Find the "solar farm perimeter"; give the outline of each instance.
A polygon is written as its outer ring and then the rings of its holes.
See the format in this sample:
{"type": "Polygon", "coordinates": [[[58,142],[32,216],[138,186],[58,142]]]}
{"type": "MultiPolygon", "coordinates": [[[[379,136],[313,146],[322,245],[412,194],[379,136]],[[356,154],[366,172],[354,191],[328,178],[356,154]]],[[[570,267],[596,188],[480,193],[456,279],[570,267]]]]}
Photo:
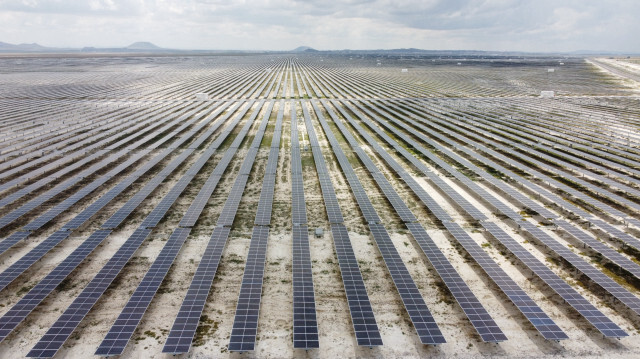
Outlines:
{"type": "Polygon", "coordinates": [[[421,56],[272,54],[268,55],[0,57],[0,358],[77,358],[116,356],[140,358],[189,357],[512,357],[636,357],[640,355],[640,109],[638,63],[597,59],[536,57],[448,58],[421,56]],[[555,90],[555,98],[539,98],[542,90],[555,90]]]}

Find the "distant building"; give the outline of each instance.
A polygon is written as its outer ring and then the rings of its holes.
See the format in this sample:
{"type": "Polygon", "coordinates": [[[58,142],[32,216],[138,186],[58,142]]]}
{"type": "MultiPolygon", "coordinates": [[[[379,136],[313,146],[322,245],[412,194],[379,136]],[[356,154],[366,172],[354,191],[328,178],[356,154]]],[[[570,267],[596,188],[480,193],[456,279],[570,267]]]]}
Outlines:
{"type": "Polygon", "coordinates": [[[540,96],[540,97],[545,98],[551,98],[555,97],[555,92],[553,91],[541,91],[540,96]]]}
{"type": "Polygon", "coordinates": [[[551,73],[555,72],[555,69],[553,68],[549,68],[548,71],[548,73],[551,73]]]}
{"type": "Polygon", "coordinates": [[[401,69],[401,72],[404,73],[408,72],[408,69],[401,69]]]}

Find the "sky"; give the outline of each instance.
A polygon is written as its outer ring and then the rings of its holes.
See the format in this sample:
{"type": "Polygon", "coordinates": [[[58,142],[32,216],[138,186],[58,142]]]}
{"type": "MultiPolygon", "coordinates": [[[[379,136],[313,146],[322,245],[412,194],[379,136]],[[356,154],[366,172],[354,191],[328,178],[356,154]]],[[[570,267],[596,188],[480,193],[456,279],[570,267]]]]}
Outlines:
{"type": "Polygon", "coordinates": [[[415,48],[441,50],[463,50],[561,52],[581,50],[640,52],[640,0],[344,0],[340,1],[324,0],[105,0],[0,0],[0,41],[11,43],[34,43],[54,47],[122,47],[137,41],[148,41],[165,48],[184,49],[289,50],[303,45],[322,50],[415,48]]]}

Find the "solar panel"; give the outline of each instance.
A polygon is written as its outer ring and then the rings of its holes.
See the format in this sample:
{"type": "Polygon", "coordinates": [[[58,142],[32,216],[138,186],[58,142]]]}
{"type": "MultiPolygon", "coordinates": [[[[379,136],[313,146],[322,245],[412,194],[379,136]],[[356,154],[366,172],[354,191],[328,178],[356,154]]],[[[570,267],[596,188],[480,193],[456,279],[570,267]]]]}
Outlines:
{"type": "Polygon", "coordinates": [[[135,330],[139,324],[143,316],[174,261],[179,251],[191,230],[190,228],[176,228],[160,252],[112,326],[97,349],[95,355],[106,356],[121,355],[124,351],[135,330]]]}
{"type": "Polygon", "coordinates": [[[187,175],[183,175],[180,179],[169,191],[147,216],[145,218],[140,226],[146,228],[155,228],[169,210],[174,203],[193,179],[193,176],[187,175]]]}
{"type": "Polygon", "coordinates": [[[70,232],[65,230],[59,230],[50,235],[43,241],[37,245],[26,254],[15,262],[13,263],[0,274],[0,290],[4,289],[19,276],[39,260],[47,253],[70,235],[70,232]]]}
{"type": "Polygon", "coordinates": [[[620,338],[629,335],[602,313],[574,289],[557,275],[510,236],[501,230],[496,230],[496,226],[489,224],[492,222],[483,222],[487,230],[526,266],[559,295],[570,305],[601,332],[606,337],[620,338]]]}
{"type": "MultiPolygon", "coordinates": [[[[422,343],[434,345],[445,343],[446,341],[412,278],[383,225],[379,224],[369,224],[369,227],[400,296],[422,343]]],[[[487,323],[493,323],[493,326],[487,326],[477,329],[485,341],[499,341],[506,340],[506,338],[487,313],[482,319],[487,323]],[[483,329],[487,329],[487,333],[483,333],[483,329]]]]}
{"type": "MultiPolygon", "coordinates": [[[[292,250],[293,254],[292,273],[293,299],[293,340],[294,348],[301,349],[319,348],[318,326],[317,322],[312,267],[309,244],[309,235],[308,231],[302,171],[296,116],[295,111],[291,111],[291,146],[292,190],[292,220],[293,224],[292,235],[292,250]]],[[[290,107],[296,108],[293,102],[290,107]]]]}
{"type": "Polygon", "coordinates": [[[559,227],[563,229],[572,236],[591,248],[601,254],[606,258],[615,263],[638,278],[640,278],[640,266],[636,263],[605,244],[584,231],[563,220],[557,220],[553,222],[559,227]]]}
{"type": "Polygon", "coordinates": [[[319,348],[319,343],[313,279],[309,245],[309,240],[308,227],[305,225],[293,226],[293,264],[292,268],[293,276],[293,336],[294,348],[306,349],[319,348]]]}
{"type": "Polygon", "coordinates": [[[162,351],[163,353],[176,354],[185,353],[189,351],[196,330],[214,278],[230,231],[230,227],[216,227],[213,232],[202,257],[179,311],[170,331],[162,351]]]}
{"type": "Polygon", "coordinates": [[[298,176],[292,176],[292,221],[294,225],[299,224],[303,224],[307,223],[307,218],[305,204],[305,199],[304,192],[302,175],[298,176]]]}
{"type": "Polygon", "coordinates": [[[47,357],[53,357],[99,299],[145,239],[146,239],[152,230],[139,228],[132,234],[76,298],[26,356],[38,358],[47,357]]]}
{"type": "MultiPolygon", "coordinates": [[[[204,308],[209,290],[216,274],[217,268],[225,245],[243,193],[248,179],[248,175],[239,173],[226,201],[205,251],[190,285],[189,289],[163,348],[163,353],[177,354],[188,352],[198,324],[200,316],[204,308]]],[[[225,155],[229,153],[234,154],[237,150],[242,138],[248,131],[252,122],[260,111],[264,101],[261,101],[259,106],[254,112],[251,119],[244,125],[242,135],[238,135],[230,148],[225,155]]],[[[274,104],[271,101],[261,123],[261,127],[266,127],[274,104]]],[[[254,138],[252,144],[260,145],[263,132],[259,132],[254,138]]],[[[255,156],[245,157],[244,162],[253,164],[255,156]]],[[[220,167],[221,160],[216,168],[220,167]]]]}
{"type": "MultiPolygon", "coordinates": [[[[258,153],[258,149],[256,148],[250,148],[244,157],[245,159],[250,157],[251,161],[245,161],[243,162],[239,172],[240,175],[249,175],[251,171],[251,169],[253,165],[253,161],[258,153]]],[[[260,137],[263,133],[259,133],[255,135],[260,137]]]]}
{"type": "Polygon", "coordinates": [[[19,231],[13,233],[4,239],[0,243],[0,254],[2,254],[15,245],[19,242],[27,238],[32,233],[28,231],[19,231]]]}
{"type": "Polygon", "coordinates": [[[519,225],[524,229],[547,246],[558,255],[567,260],[570,264],[621,302],[634,312],[640,314],[640,299],[589,263],[584,260],[568,248],[558,242],[538,227],[528,221],[524,221],[519,225]]]}
{"type": "Polygon", "coordinates": [[[382,346],[382,341],[374,315],[355,256],[350,241],[346,227],[340,224],[331,225],[331,230],[336,252],[338,259],[342,278],[345,289],[357,343],[361,346],[382,346]]]}
{"type": "Polygon", "coordinates": [[[640,240],[613,226],[607,223],[602,220],[595,218],[590,218],[589,221],[603,230],[626,243],[628,245],[637,249],[640,249],[640,240]]]}
{"type": "Polygon", "coordinates": [[[219,217],[216,223],[220,226],[231,226],[233,223],[235,217],[248,179],[248,175],[239,174],[236,179],[226,201],[219,217]]]}
{"type": "Polygon", "coordinates": [[[634,226],[639,229],[640,229],[640,220],[639,220],[635,218],[628,217],[624,219],[626,223],[634,226]]]}
{"type": "Polygon", "coordinates": [[[0,341],[4,340],[40,303],[59,286],[62,281],[105,239],[111,232],[110,230],[98,230],[93,233],[78,247],[43,279],[30,290],[10,309],[0,318],[0,341]]]}
{"type": "Polygon", "coordinates": [[[262,286],[263,282],[264,266],[266,258],[266,251],[269,232],[269,228],[264,226],[254,226],[240,291],[228,348],[231,351],[250,351],[254,350],[257,331],[262,286]]]}
{"type": "MultiPolygon", "coordinates": [[[[265,169],[265,174],[270,174],[275,175],[277,170],[278,164],[277,160],[269,160],[265,169]]],[[[279,153],[280,149],[278,148],[271,148],[269,152],[269,158],[276,158],[279,153]]]]}
{"type": "Polygon", "coordinates": [[[275,190],[275,186],[276,176],[273,174],[265,174],[263,181],[260,198],[257,209],[256,216],[255,215],[254,225],[258,225],[267,226],[270,224],[272,209],[273,201],[273,197],[275,190]]]}
{"type": "Polygon", "coordinates": [[[342,223],[342,215],[324,160],[322,152],[318,146],[316,134],[307,108],[303,103],[302,107],[309,139],[312,145],[312,151],[320,182],[326,210],[331,226],[331,231],[345,289],[357,343],[361,346],[379,346],[383,344],[378,328],[357,262],[346,228],[342,223]]]}
{"type": "MultiPolygon", "coordinates": [[[[217,186],[222,176],[212,174],[207,180],[183,217],[179,225],[182,227],[192,227],[194,226],[207,203],[217,186]]],[[[226,167],[226,163],[224,166],[226,167]]]]}

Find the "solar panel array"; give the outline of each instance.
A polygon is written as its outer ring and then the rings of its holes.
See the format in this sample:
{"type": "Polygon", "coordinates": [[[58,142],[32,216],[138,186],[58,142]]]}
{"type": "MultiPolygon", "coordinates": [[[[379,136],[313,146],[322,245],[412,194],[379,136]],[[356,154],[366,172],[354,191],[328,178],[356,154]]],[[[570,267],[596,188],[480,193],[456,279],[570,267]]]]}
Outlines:
{"type": "MultiPolygon", "coordinates": [[[[88,238],[70,255],[36,286],[0,320],[0,322],[4,322],[4,333],[1,339],[3,339],[43,300],[101,243],[111,231],[107,230],[98,230],[88,238]]],[[[28,255],[19,260],[23,268],[27,267],[27,262],[32,263],[48,249],[53,247],[67,236],[69,232],[60,231],[52,240],[43,242],[28,255]]],[[[131,177],[136,178],[147,171],[168,155],[172,151],[165,151],[141,168],[131,177]]],[[[92,208],[96,201],[68,223],[73,223],[77,218],[81,218],[83,222],[86,221],[85,211],[93,211],[92,208]]],[[[166,167],[173,169],[185,160],[185,156],[179,156],[166,167]]],[[[209,131],[196,140],[195,144],[201,143],[209,137],[213,131],[209,131]]],[[[193,131],[176,142],[183,143],[197,131],[193,131]]],[[[78,228],[67,224],[62,229],[78,228]]],[[[122,189],[116,187],[109,192],[122,189]]],[[[125,180],[128,186],[131,181],[125,180]]],[[[197,127],[203,127],[206,122],[197,127]]]]}
{"type": "MultiPolygon", "coordinates": [[[[529,318],[532,323],[541,329],[541,333],[550,339],[562,339],[565,335],[556,327],[550,327],[545,323],[537,319],[538,313],[532,313],[528,305],[522,303],[522,301],[516,299],[522,298],[511,294],[506,294],[510,297],[516,298],[513,303],[522,308],[523,314],[529,318]]],[[[515,241],[504,232],[490,222],[483,221],[481,224],[500,241],[505,244],[507,240],[514,246],[506,246],[515,253],[518,252],[526,251],[518,246],[515,241]]],[[[606,320],[601,317],[606,318],[607,324],[612,330],[605,331],[604,334],[608,336],[615,337],[625,336],[624,332],[601,313],[599,312],[594,315],[599,319],[593,321],[596,322],[600,322],[606,320]]],[[[487,256],[472,240],[465,235],[463,230],[459,230],[455,227],[455,231],[462,240],[469,245],[472,251],[478,255],[487,256]]],[[[553,283],[557,285],[551,278],[555,278],[555,281],[561,280],[555,275],[549,275],[543,271],[540,276],[549,284],[553,283]]],[[[530,268],[536,272],[536,268],[547,268],[533,257],[532,257],[528,259],[534,258],[531,263],[530,268]]],[[[580,294],[574,291],[570,293],[566,293],[561,290],[555,290],[562,295],[575,299],[575,296],[580,294]]],[[[410,156],[405,150],[394,146],[403,156],[410,156]]],[[[593,313],[587,310],[582,314],[593,317],[593,313]]],[[[498,283],[505,283],[504,279],[497,277],[498,283]]],[[[484,262],[483,267],[490,263],[485,260],[481,260],[484,262]]],[[[451,226],[448,221],[443,221],[445,224],[451,226]]],[[[514,293],[510,289],[509,291],[505,291],[505,293],[514,293]]],[[[386,141],[390,143],[391,139],[387,137],[386,141]]],[[[517,220],[523,220],[519,215],[517,220]]],[[[374,149],[379,147],[374,145],[374,149]]],[[[498,272],[502,272],[501,271],[498,267],[498,272]]],[[[366,123],[367,120],[362,120],[366,123]]],[[[539,309],[534,312],[539,312],[539,309]]],[[[445,166],[446,169],[449,166],[445,166]]]]}
{"type": "Polygon", "coordinates": [[[291,212],[292,218],[292,247],[293,255],[292,276],[293,298],[293,342],[294,348],[303,349],[319,348],[319,341],[312,267],[309,243],[309,230],[307,224],[307,218],[301,156],[299,139],[298,122],[295,110],[296,103],[291,101],[291,119],[290,123],[291,129],[291,190],[292,208],[291,212]]]}
{"type": "MultiPolygon", "coordinates": [[[[78,319],[78,312],[84,317],[106,289],[140,245],[145,238],[138,234],[142,229],[138,229],[118,250],[107,264],[101,270],[80,295],[57,321],[65,330],[65,336],[58,335],[56,340],[52,340],[47,334],[40,340],[29,355],[40,356],[55,353],[55,347],[59,348],[70,335],[80,322],[78,321],[67,321],[65,317],[66,313],[75,312],[78,319]],[[82,307],[76,308],[73,305],[82,298],[83,294],[89,296],[94,303],[88,304],[88,300],[84,299],[82,307]],[[41,349],[46,346],[46,350],[41,349]]],[[[184,190],[192,177],[192,175],[185,174],[181,180],[169,191],[156,207],[141,224],[142,227],[155,226],[166,214],[172,204],[184,190]]],[[[54,331],[48,334],[54,335],[54,331]]]]}
{"type": "MultiPolygon", "coordinates": [[[[511,166],[521,169],[532,174],[536,177],[589,205],[600,210],[604,210],[610,214],[621,218],[625,218],[626,214],[586,194],[571,187],[536,170],[529,166],[524,168],[522,164],[480,144],[474,142],[474,146],[496,158],[507,163],[511,166]]],[[[561,198],[552,194],[556,203],[576,214],[588,219],[594,216],[580,209],[561,198]]],[[[571,180],[579,183],[583,186],[597,193],[601,193],[602,190],[576,177],[572,177],[571,180]]],[[[546,164],[529,157],[525,160],[548,169],[546,164]]],[[[514,152],[502,145],[497,144],[496,148],[513,153],[520,158],[521,156],[518,152],[514,152]]],[[[474,129],[490,138],[495,138],[496,136],[487,131],[474,129]]],[[[637,243],[637,240],[631,239],[632,242],[637,243]]],[[[490,143],[494,141],[486,140],[490,143]]],[[[527,183],[525,180],[521,182],[527,183]]]]}
{"type": "MultiPolygon", "coordinates": [[[[574,238],[576,238],[585,245],[587,245],[611,261],[615,263],[638,278],[640,278],[640,265],[620,253],[592,236],[588,232],[573,226],[568,222],[561,220],[555,220],[553,223],[567,232],[574,238]]],[[[609,229],[609,233],[611,233],[611,229],[609,229]]]]}
{"type": "MultiPolygon", "coordinates": [[[[102,356],[150,354],[166,338],[162,352],[181,355],[206,340],[193,354],[254,351],[264,355],[298,356],[328,340],[341,340],[337,353],[368,356],[357,346],[382,346],[382,336],[414,330],[423,344],[494,342],[520,338],[523,346],[499,345],[507,356],[529,345],[532,355],[548,353],[575,355],[576,346],[534,343],[536,336],[555,341],[568,338],[560,313],[571,308],[591,325],[578,320],[571,336],[588,343],[597,337],[620,338],[636,334],[624,329],[640,315],[640,299],[636,294],[640,240],[640,140],[637,102],[622,86],[593,75],[591,63],[571,58],[551,76],[536,74],[540,67],[556,66],[553,58],[513,59],[507,65],[474,57],[460,66],[448,59],[396,55],[299,53],[295,57],[274,55],[91,58],[56,59],[32,57],[0,60],[0,71],[7,75],[0,89],[0,251],[0,289],[9,300],[0,319],[0,339],[8,355],[38,357],[86,355],[87,348],[67,339],[112,324],[95,353],[102,356]],[[232,267],[233,276],[216,276],[229,240],[246,231],[245,207],[256,211],[246,263],[232,267]],[[333,304],[340,299],[312,275],[326,265],[340,272],[355,341],[336,323],[318,318],[345,319],[333,304]],[[214,280],[222,286],[239,285],[239,293],[224,293],[226,301],[237,304],[233,324],[226,317],[216,318],[216,331],[199,333],[210,308],[225,304],[208,302],[214,280]],[[369,292],[391,278],[405,309],[400,313],[385,313],[381,332],[375,317],[388,293],[369,292]],[[71,302],[39,338],[24,337],[41,310],[49,310],[63,295],[71,302]],[[176,299],[183,301],[169,333],[149,334],[169,324],[143,320],[167,309],[151,303],[176,299]],[[291,239],[292,261],[278,267],[278,281],[263,282],[275,267],[266,267],[267,249],[274,245],[277,252],[291,239]],[[381,255],[371,264],[386,266],[390,277],[366,276],[360,252],[373,243],[381,255]],[[338,265],[321,252],[310,252],[330,243],[310,236],[310,227],[329,225],[338,265]],[[463,328],[446,339],[438,326],[451,326],[460,308],[478,335],[477,339],[463,328]],[[432,314],[427,304],[439,279],[449,289],[436,291],[444,303],[432,314]],[[472,268],[491,280],[471,284],[459,267],[472,268]],[[538,99],[533,88],[556,86],[558,98],[538,99]],[[327,217],[308,210],[306,203],[318,203],[321,193],[327,217]],[[536,303],[538,288],[562,299],[536,303]],[[281,208],[291,205],[291,227],[282,225],[282,217],[281,208]],[[187,289],[179,276],[190,267],[195,271],[187,289]],[[291,180],[291,199],[277,197],[287,180],[291,180]],[[494,303],[506,299],[519,311],[510,313],[494,303]],[[271,319],[275,307],[294,329],[271,319]],[[369,230],[370,241],[359,242],[351,233],[369,230]],[[389,327],[388,319],[399,314],[405,318],[396,328],[389,327]],[[425,255],[426,263],[407,262],[409,254],[425,255]],[[391,228],[413,243],[402,248],[391,228]],[[205,208],[220,213],[214,228],[205,208]],[[86,326],[89,313],[107,319],[86,326]],[[144,330],[154,343],[137,344],[144,330]],[[273,288],[291,301],[270,298],[273,288]],[[189,100],[195,92],[204,92],[209,99],[189,100]],[[409,62],[410,73],[392,74],[409,62]],[[211,235],[206,242],[199,241],[204,227],[211,235]],[[281,132],[290,123],[291,143],[281,132]],[[162,283],[181,286],[161,292],[162,283]],[[232,188],[217,188],[233,177],[232,188]],[[344,208],[356,208],[356,215],[341,213],[344,208]],[[214,207],[221,196],[226,196],[225,206],[214,207]],[[103,298],[113,289],[120,299],[103,298]],[[524,327],[507,325],[526,318],[524,327]],[[176,263],[182,250],[188,262],[176,263]],[[529,271],[539,283],[529,286],[529,271]],[[578,289],[573,279],[589,284],[578,289]],[[419,290],[417,279],[430,284],[419,290]],[[526,276],[509,274],[515,268],[526,276]]],[[[368,353],[423,355],[421,346],[398,348],[394,338],[390,347],[368,353]]],[[[473,355],[476,345],[438,347],[440,354],[473,355]]],[[[635,354],[632,338],[615,344],[635,354]]],[[[605,70],[626,76],[611,65],[601,64],[605,70]]],[[[610,346],[599,346],[606,357],[610,346]]]]}
{"type": "Polygon", "coordinates": [[[176,228],[169,238],[156,259],[149,269],[112,326],[100,344],[95,353],[96,355],[105,356],[121,355],[125,349],[162,282],[174,261],[181,247],[191,232],[191,228],[176,228]]]}
{"type": "MultiPolygon", "coordinates": [[[[366,222],[381,254],[393,281],[420,339],[423,344],[440,344],[446,342],[432,315],[409,272],[389,236],[369,198],[356,174],[341,148],[328,124],[316,104],[312,102],[315,112],[343,172],[348,181],[353,194],[366,222]]],[[[360,154],[359,148],[352,137],[347,137],[348,141],[352,144],[355,151],[360,154]]],[[[365,162],[370,165],[369,169],[378,172],[373,162],[365,162]]],[[[416,220],[410,212],[408,216],[411,221],[416,220]]],[[[401,201],[397,201],[396,205],[400,205],[401,201]]]]}
{"type": "MultiPolygon", "coordinates": [[[[239,173],[232,187],[202,258],[197,268],[186,295],[163,348],[163,353],[176,354],[188,352],[204,307],[222,255],[234,219],[249,175],[239,173]]],[[[262,106],[264,101],[260,101],[258,109],[254,111],[254,116],[244,126],[242,132],[238,135],[212,173],[213,176],[221,166],[226,167],[230,161],[228,153],[236,153],[243,139],[262,106]]],[[[257,148],[261,143],[274,103],[270,102],[252,142],[251,147],[257,148]]],[[[251,156],[246,156],[242,162],[254,164],[256,153],[251,156]]]]}
{"type": "MultiPolygon", "coordinates": [[[[577,310],[587,317],[591,317],[590,323],[597,323],[606,322],[605,326],[595,327],[600,330],[604,330],[603,335],[611,337],[619,337],[628,335],[598,310],[595,314],[591,310],[596,308],[590,305],[589,310],[582,311],[585,300],[576,292],[571,290],[569,285],[558,283],[561,279],[550,271],[545,270],[546,266],[533,257],[525,256],[529,263],[515,253],[529,253],[521,247],[507,234],[487,221],[483,221],[479,223],[520,259],[542,279],[550,286],[560,286],[554,290],[570,303],[569,299],[575,300],[575,296],[580,296],[581,300],[577,310]],[[512,246],[506,245],[507,240],[512,246]],[[540,270],[540,275],[536,270],[540,270]]],[[[476,261],[482,266],[489,275],[502,273],[495,263],[480,247],[477,243],[473,240],[453,221],[440,219],[458,242],[464,246],[468,253],[477,257],[476,261]]],[[[364,122],[381,136],[388,143],[392,144],[396,142],[367,120],[361,117],[364,122]]],[[[540,327],[551,339],[558,336],[556,328],[548,330],[546,324],[540,327]]],[[[428,151],[408,138],[400,137],[411,143],[416,150],[425,155],[428,151]]],[[[533,323],[541,323],[534,318],[529,317],[531,310],[524,304],[521,311],[533,323]]],[[[414,157],[396,143],[393,147],[406,158],[414,157]]],[[[408,183],[410,188],[414,188],[409,183],[413,180],[409,175],[400,175],[408,183]]],[[[505,275],[495,276],[497,283],[505,283],[505,275]]],[[[393,127],[386,127],[399,137],[403,134],[393,127]]],[[[441,163],[442,168],[451,170],[450,166],[441,163]]],[[[518,215],[516,219],[521,224],[522,217],[518,215]]],[[[433,213],[438,217],[440,210],[433,213]]],[[[514,301],[517,306],[521,301],[514,301]]],[[[373,116],[375,120],[380,121],[377,117],[373,116]]],[[[445,189],[445,193],[450,193],[445,189]]]]}
{"type": "MultiPolygon", "coordinates": [[[[166,151],[147,163],[141,168],[121,182],[115,186],[107,193],[77,215],[70,221],[61,228],[64,230],[71,230],[79,227],[129,186],[142,175],[167,156],[170,153],[166,151]]],[[[117,167],[101,178],[88,185],[54,208],[22,228],[29,231],[33,231],[38,229],[78,201],[102,185],[108,180],[124,169],[137,161],[149,152],[149,150],[145,150],[117,167]]],[[[28,232],[17,232],[21,235],[12,236],[0,244],[1,253],[2,253],[28,236],[28,232]]],[[[38,249],[39,257],[41,257],[59,243],[59,241],[48,241],[41,244],[38,249]]],[[[29,259],[25,258],[23,262],[25,270],[36,261],[32,259],[29,265],[27,266],[29,259]]],[[[184,136],[176,142],[183,143],[191,136],[184,136]]],[[[190,120],[188,124],[193,124],[201,117],[200,116],[190,120]]],[[[160,141],[163,142],[167,140],[168,136],[160,141]]]]}
{"type": "MultiPolygon", "coordinates": [[[[259,201],[257,208],[252,236],[246,263],[228,349],[232,351],[254,351],[257,331],[265,263],[274,193],[275,189],[276,171],[279,155],[284,109],[284,101],[281,100],[273,134],[259,201]]],[[[257,140],[259,135],[262,139],[263,129],[262,134],[258,134],[251,148],[258,152],[260,144],[257,140]]],[[[243,166],[248,162],[244,161],[243,166]]]]}
{"type": "MultiPolygon", "coordinates": [[[[172,127],[185,119],[181,117],[172,121],[164,126],[155,133],[150,134],[132,144],[129,149],[122,150],[108,157],[99,163],[83,171],[79,174],[23,205],[17,209],[0,218],[0,228],[4,227],[46,202],[78,182],[126,155],[131,153],[131,149],[134,149],[172,127]]],[[[121,164],[108,174],[97,179],[87,186],[81,189],[81,193],[78,193],[56,207],[48,214],[42,215],[40,220],[36,219],[30,227],[34,230],[39,228],[51,219],[67,209],[81,198],[87,195],[105,182],[113,176],[125,169],[128,165],[121,164]]],[[[170,138],[168,135],[163,141],[159,141],[154,145],[142,150],[127,161],[132,163],[137,161],[154,148],[170,138]]],[[[141,133],[136,133],[121,141],[133,139],[139,137],[141,133]]],[[[182,113],[188,110],[183,108],[182,113]]]]}
{"type": "MultiPolygon", "coordinates": [[[[401,217],[423,251],[454,296],[484,341],[494,342],[506,340],[506,337],[465,283],[455,269],[438,248],[420,224],[408,219],[415,218],[410,210],[396,192],[383,174],[379,172],[371,173],[387,199],[392,199],[393,206],[399,213],[408,213],[412,216],[401,217]]],[[[501,277],[500,283],[505,283],[513,288],[517,288],[516,292],[519,298],[529,299],[521,307],[537,309],[536,319],[544,317],[545,321],[539,320],[541,324],[546,325],[542,329],[550,328],[557,333],[547,334],[550,330],[541,330],[542,334],[551,339],[565,339],[566,335],[540,309],[498,266],[494,264],[493,269],[497,268],[499,274],[491,277],[497,282],[496,278],[501,277]]],[[[392,157],[382,148],[345,112],[341,111],[343,115],[357,131],[393,168],[401,172],[405,172],[392,157]]],[[[332,110],[324,103],[329,113],[338,127],[364,163],[369,163],[368,168],[376,166],[364,151],[360,150],[354,137],[348,132],[346,128],[334,114],[332,110]]]]}
{"type": "Polygon", "coordinates": [[[67,308],[51,327],[28,353],[26,357],[38,358],[53,357],[66,341],[119,273],[134,253],[151,232],[149,229],[140,228],[135,231],[104,266],[100,270],[96,275],[67,308]]]}
{"type": "Polygon", "coordinates": [[[523,221],[520,225],[525,230],[533,235],[537,239],[547,246],[557,254],[563,258],[592,281],[596,283],[606,291],[625,305],[634,312],[640,314],[640,299],[631,293],[626,289],[611,278],[604,274],[590,263],[585,261],[572,251],[554,239],[540,228],[527,221],[523,221]]]}
{"type": "Polygon", "coordinates": [[[361,346],[382,346],[382,341],[365,286],[346,227],[342,224],[343,220],[342,213],[327,168],[311,119],[306,101],[301,103],[307,131],[317,173],[320,184],[326,211],[329,221],[335,249],[348,303],[357,343],[361,346]]]}

